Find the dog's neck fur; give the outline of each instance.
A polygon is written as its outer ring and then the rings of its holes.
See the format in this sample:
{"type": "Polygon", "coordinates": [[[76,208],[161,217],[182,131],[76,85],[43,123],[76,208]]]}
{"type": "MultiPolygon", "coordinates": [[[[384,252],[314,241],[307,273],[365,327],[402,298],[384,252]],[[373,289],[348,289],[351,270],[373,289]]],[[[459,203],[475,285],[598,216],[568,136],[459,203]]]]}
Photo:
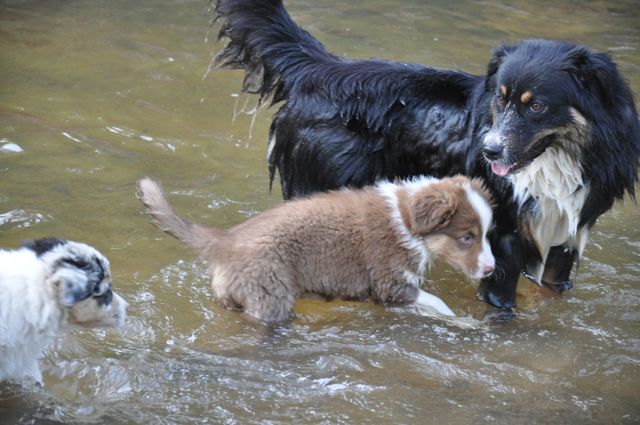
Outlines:
{"type": "Polygon", "coordinates": [[[0,355],[0,377],[16,377],[27,375],[38,381],[42,380],[37,361],[59,328],[64,317],[64,313],[56,301],[56,289],[47,281],[47,269],[32,251],[24,248],[16,251],[0,251],[0,289],[3,295],[0,299],[0,355]],[[21,370],[12,370],[15,365],[19,366],[21,370]],[[27,270],[29,274],[25,282],[24,275],[27,270]],[[17,347],[14,341],[19,341],[17,347]]]}
{"type": "Polygon", "coordinates": [[[577,249],[580,256],[588,239],[588,229],[586,225],[579,229],[580,215],[589,191],[589,185],[585,181],[579,159],[576,155],[562,148],[550,147],[530,164],[522,170],[510,177],[514,190],[515,197],[520,208],[530,199],[534,199],[534,208],[530,211],[532,224],[531,233],[541,254],[542,262],[537,270],[527,270],[528,275],[539,283],[544,269],[544,263],[551,247],[566,244],[577,249]]]}
{"type": "MultiPolygon", "coordinates": [[[[408,269],[404,271],[405,278],[409,282],[417,287],[421,285],[425,274],[433,260],[433,256],[429,252],[425,243],[411,234],[402,217],[399,205],[399,200],[397,192],[399,188],[397,184],[386,181],[377,184],[378,192],[386,202],[390,208],[391,222],[402,246],[409,251],[415,260],[416,267],[412,270],[408,269]]],[[[427,177],[419,177],[409,182],[404,186],[404,190],[407,190],[409,196],[420,188],[437,181],[435,178],[427,177]]]]}

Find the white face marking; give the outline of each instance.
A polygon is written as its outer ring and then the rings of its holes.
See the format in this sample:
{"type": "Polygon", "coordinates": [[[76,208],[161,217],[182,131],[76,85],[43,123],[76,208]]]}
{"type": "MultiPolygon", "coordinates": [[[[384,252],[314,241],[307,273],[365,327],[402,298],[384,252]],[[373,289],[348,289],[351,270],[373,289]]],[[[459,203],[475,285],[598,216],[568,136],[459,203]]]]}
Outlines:
{"type": "MultiPolygon", "coordinates": [[[[409,277],[408,281],[418,286],[421,282],[427,266],[431,260],[429,253],[423,240],[417,238],[412,235],[403,220],[399,209],[396,191],[400,188],[399,184],[384,181],[377,184],[377,192],[384,198],[391,209],[391,220],[399,236],[401,245],[419,256],[419,265],[417,270],[409,270],[405,271],[405,277],[409,277]]],[[[409,196],[423,188],[439,180],[432,177],[418,177],[403,183],[402,187],[409,191],[409,196]]]]}
{"type": "Polygon", "coordinates": [[[490,228],[492,220],[492,211],[490,206],[485,199],[468,184],[465,184],[465,190],[468,198],[472,206],[479,216],[481,221],[482,233],[482,249],[478,257],[477,264],[477,271],[473,278],[480,278],[484,277],[484,270],[487,268],[495,268],[495,259],[491,250],[491,248],[487,238],[487,234],[490,228]]]}

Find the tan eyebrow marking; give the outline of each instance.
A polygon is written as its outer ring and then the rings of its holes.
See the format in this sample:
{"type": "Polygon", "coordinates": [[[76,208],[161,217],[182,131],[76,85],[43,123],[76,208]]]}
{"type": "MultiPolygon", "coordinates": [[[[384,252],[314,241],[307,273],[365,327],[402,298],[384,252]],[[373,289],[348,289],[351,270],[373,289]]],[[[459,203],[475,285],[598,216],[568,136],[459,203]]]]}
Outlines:
{"type": "Polygon", "coordinates": [[[530,102],[533,97],[533,93],[530,91],[526,91],[521,95],[520,100],[523,104],[526,104],[530,102]]]}
{"type": "Polygon", "coordinates": [[[507,87],[503,85],[501,85],[500,88],[500,92],[501,96],[506,97],[507,95],[507,87]]]}

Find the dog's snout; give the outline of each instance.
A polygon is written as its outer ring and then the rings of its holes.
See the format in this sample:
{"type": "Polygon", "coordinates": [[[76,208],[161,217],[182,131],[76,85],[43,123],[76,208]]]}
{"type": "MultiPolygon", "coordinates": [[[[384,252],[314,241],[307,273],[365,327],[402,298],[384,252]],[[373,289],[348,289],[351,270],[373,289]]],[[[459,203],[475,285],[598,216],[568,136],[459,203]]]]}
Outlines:
{"type": "Polygon", "coordinates": [[[486,144],[482,147],[482,152],[485,157],[486,158],[491,161],[495,161],[501,158],[504,150],[504,146],[496,143],[492,143],[486,144]]]}

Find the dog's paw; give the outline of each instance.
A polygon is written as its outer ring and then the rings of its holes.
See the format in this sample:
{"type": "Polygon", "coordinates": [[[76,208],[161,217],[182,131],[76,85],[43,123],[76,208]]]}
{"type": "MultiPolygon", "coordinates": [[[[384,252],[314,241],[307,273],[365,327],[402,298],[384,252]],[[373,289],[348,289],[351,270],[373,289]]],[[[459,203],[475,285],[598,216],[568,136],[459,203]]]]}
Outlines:
{"type": "Polygon", "coordinates": [[[447,316],[455,316],[455,314],[446,304],[443,300],[438,297],[428,293],[422,290],[421,289],[414,304],[419,308],[433,316],[430,312],[435,312],[440,315],[447,316]]]}
{"type": "Polygon", "coordinates": [[[491,310],[486,312],[482,320],[483,323],[491,324],[495,324],[509,322],[516,318],[516,314],[513,310],[509,309],[503,309],[499,310],[489,309],[491,310]]]}
{"type": "Polygon", "coordinates": [[[494,288],[490,288],[486,285],[481,285],[476,295],[481,300],[495,307],[503,309],[510,310],[515,307],[515,294],[512,294],[511,291],[498,291],[494,288]]]}
{"type": "Polygon", "coordinates": [[[557,282],[551,282],[543,281],[544,286],[545,286],[550,289],[557,293],[562,293],[566,290],[569,290],[573,288],[573,283],[570,279],[565,281],[557,282]]]}

